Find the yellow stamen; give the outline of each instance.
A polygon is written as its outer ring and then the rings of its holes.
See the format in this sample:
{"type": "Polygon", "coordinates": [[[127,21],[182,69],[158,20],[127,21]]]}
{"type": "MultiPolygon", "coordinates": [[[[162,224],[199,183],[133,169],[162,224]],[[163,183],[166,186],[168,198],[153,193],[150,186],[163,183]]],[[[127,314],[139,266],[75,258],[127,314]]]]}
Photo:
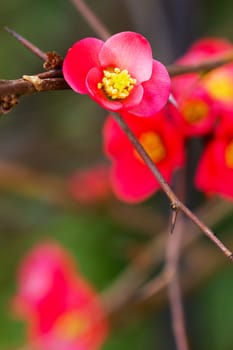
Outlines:
{"type": "Polygon", "coordinates": [[[208,106],[204,101],[198,100],[189,100],[185,102],[181,108],[181,111],[184,118],[187,122],[192,123],[197,123],[201,121],[207,117],[209,111],[209,107],[208,106]]]}
{"type": "MultiPolygon", "coordinates": [[[[151,158],[155,163],[158,163],[164,159],[166,155],[166,149],[161,138],[157,133],[150,131],[141,134],[139,140],[140,142],[151,158]]],[[[135,149],[134,151],[135,156],[140,160],[140,161],[144,163],[144,162],[141,157],[135,149]]]]}
{"type": "Polygon", "coordinates": [[[55,324],[54,329],[55,333],[57,333],[62,338],[67,340],[71,340],[75,338],[85,331],[87,325],[85,321],[77,312],[72,311],[64,314],[59,317],[55,324]]]}
{"type": "Polygon", "coordinates": [[[228,72],[221,69],[213,71],[213,72],[208,74],[204,80],[204,84],[207,90],[212,97],[219,100],[223,102],[232,102],[233,98],[233,80],[231,76],[230,76],[228,72]]]}
{"type": "Polygon", "coordinates": [[[104,76],[102,80],[102,81],[97,84],[98,89],[102,89],[108,98],[114,100],[119,100],[124,99],[129,96],[130,93],[136,83],[136,79],[132,78],[126,69],[122,70],[122,71],[118,68],[107,68],[109,69],[103,71],[104,76]]]}
{"type": "Polygon", "coordinates": [[[225,152],[225,159],[226,163],[229,168],[233,168],[233,141],[231,141],[227,146],[225,152]]]}

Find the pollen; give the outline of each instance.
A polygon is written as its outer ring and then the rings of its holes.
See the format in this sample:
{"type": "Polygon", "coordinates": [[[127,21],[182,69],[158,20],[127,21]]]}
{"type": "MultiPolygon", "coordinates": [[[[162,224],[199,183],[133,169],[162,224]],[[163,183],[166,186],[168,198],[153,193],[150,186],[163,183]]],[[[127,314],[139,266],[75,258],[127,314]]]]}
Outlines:
{"type": "Polygon", "coordinates": [[[229,168],[233,168],[233,141],[231,141],[227,146],[225,150],[225,158],[226,164],[229,168]]]}
{"type": "Polygon", "coordinates": [[[127,69],[122,70],[122,72],[119,68],[115,67],[117,68],[110,68],[106,70],[103,71],[104,76],[102,80],[102,81],[97,84],[98,89],[101,89],[109,99],[114,100],[119,100],[127,98],[137,82],[136,79],[132,78],[129,73],[127,69]]]}
{"type": "Polygon", "coordinates": [[[207,117],[209,111],[209,107],[208,106],[204,101],[198,100],[189,100],[185,102],[181,109],[182,113],[183,116],[186,121],[192,124],[193,124],[197,123],[203,120],[207,117]]]}
{"type": "Polygon", "coordinates": [[[54,331],[60,336],[64,339],[68,340],[72,340],[78,336],[86,330],[87,325],[85,320],[81,318],[81,315],[79,315],[75,312],[70,311],[60,316],[55,324],[54,331]]]}
{"type": "Polygon", "coordinates": [[[227,71],[224,71],[221,69],[208,74],[205,79],[204,82],[205,87],[209,93],[213,98],[217,99],[222,102],[229,103],[231,103],[233,98],[233,80],[232,78],[227,71]]]}
{"type": "MultiPolygon", "coordinates": [[[[154,132],[150,131],[148,132],[142,133],[139,138],[139,140],[142,145],[151,158],[156,164],[163,160],[165,158],[166,154],[166,149],[164,144],[159,134],[158,134],[154,132]]],[[[137,159],[138,158],[141,162],[145,163],[144,162],[141,157],[135,149],[134,153],[137,159]]]]}

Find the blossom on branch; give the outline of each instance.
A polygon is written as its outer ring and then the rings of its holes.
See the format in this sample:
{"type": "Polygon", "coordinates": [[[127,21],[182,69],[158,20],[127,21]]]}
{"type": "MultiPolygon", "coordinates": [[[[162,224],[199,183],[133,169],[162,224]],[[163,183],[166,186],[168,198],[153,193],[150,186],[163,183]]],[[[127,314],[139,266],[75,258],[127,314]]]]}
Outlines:
{"type": "MultiPolygon", "coordinates": [[[[112,160],[111,175],[111,179],[113,188],[117,196],[121,199],[127,202],[138,202],[147,198],[156,192],[160,186],[156,179],[142,159],[125,134],[110,115],[105,123],[103,132],[104,142],[104,148],[105,154],[112,160]]],[[[170,182],[173,173],[176,169],[184,164],[184,156],[183,139],[180,133],[170,121],[166,117],[165,113],[162,111],[153,116],[143,120],[133,115],[126,113],[123,114],[123,118],[145,149],[151,158],[158,167],[165,179],[170,182]]]]}
{"type": "Polygon", "coordinates": [[[170,92],[170,79],[166,68],[158,60],[153,60],[151,47],[147,40],[140,34],[132,32],[122,32],[112,36],[105,42],[95,38],[85,38],[75,43],[68,51],[63,64],[63,73],[66,81],[74,91],[83,94],[87,94],[104,108],[111,111],[127,111],[139,116],[149,116],[154,114],[163,108],[167,102],[170,92]]]}
{"type": "Polygon", "coordinates": [[[77,349],[88,350],[94,350],[99,349],[105,339],[108,332],[108,327],[105,315],[99,300],[97,294],[88,283],[75,268],[72,258],[68,254],[62,247],[55,243],[49,242],[36,246],[24,259],[20,267],[18,277],[18,292],[13,301],[13,309],[15,313],[24,318],[27,323],[28,335],[28,343],[33,349],[44,350],[73,350],[77,349]]]}

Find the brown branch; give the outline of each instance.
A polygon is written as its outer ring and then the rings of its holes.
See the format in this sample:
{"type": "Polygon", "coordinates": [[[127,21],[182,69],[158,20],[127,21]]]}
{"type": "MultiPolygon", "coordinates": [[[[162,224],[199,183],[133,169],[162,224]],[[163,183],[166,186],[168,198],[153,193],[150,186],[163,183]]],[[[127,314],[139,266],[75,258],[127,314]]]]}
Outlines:
{"type": "Polygon", "coordinates": [[[42,73],[32,76],[36,78],[39,84],[37,87],[31,80],[31,82],[22,78],[15,80],[0,80],[0,96],[13,95],[23,96],[26,95],[30,95],[37,92],[50,91],[58,90],[71,89],[62,77],[56,77],[60,71],[56,72],[57,71],[50,71],[45,73],[51,73],[51,77],[47,78],[42,78],[42,73]]]}
{"type": "MultiPolygon", "coordinates": [[[[169,304],[171,315],[173,333],[177,349],[178,350],[187,350],[189,349],[184,312],[183,307],[181,286],[180,285],[180,277],[181,273],[180,264],[180,260],[181,252],[186,226],[183,213],[177,217],[177,208],[175,207],[172,212],[172,216],[174,223],[172,221],[172,225],[174,228],[174,235],[169,236],[166,248],[164,273],[170,278],[167,281],[167,288],[169,304]]],[[[186,199],[187,194],[186,181],[186,166],[178,171],[176,180],[173,186],[183,203],[186,199]]]]}
{"type": "Polygon", "coordinates": [[[101,39],[106,40],[110,37],[111,34],[106,27],[100,20],[87,4],[82,0],[71,0],[71,1],[77,9],[80,12],[94,32],[98,34],[101,39]]]}
{"type": "Polygon", "coordinates": [[[185,225],[182,217],[179,217],[178,221],[175,227],[174,234],[169,238],[166,251],[166,264],[165,268],[166,274],[170,277],[167,280],[167,287],[169,303],[171,313],[173,333],[178,350],[187,350],[189,349],[187,337],[186,332],[184,312],[183,307],[182,300],[182,296],[180,284],[179,269],[179,260],[181,249],[181,244],[183,240],[183,237],[185,225]]]}
{"type": "MultiPolygon", "coordinates": [[[[56,69],[46,72],[42,72],[33,76],[39,78],[44,81],[42,81],[39,90],[29,81],[23,79],[9,80],[0,80],[0,96],[13,95],[21,96],[25,95],[29,95],[38,92],[59,90],[70,89],[70,88],[63,78],[62,69],[56,69]]],[[[175,65],[171,65],[167,67],[168,71],[171,76],[181,75],[187,73],[208,71],[219,67],[233,61],[233,53],[229,53],[229,55],[213,60],[208,60],[202,63],[194,65],[186,66],[175,65]]]]}
{"type": "Polygon", "coordinates": [[[167,196],[170,202],[171,206],[176,208],[184,213],[193,223],[197,225],[202,232],[218,247],[230,261],[233,261],[233,253],[223,244],[221,240],[217,238],[215,234],[191,211],[182,203],[168,184],[149,155],[144,148],[140,143],[125,121],[119,114],[111,112],[111,114],[117,123],[126,135],[141,157],[145,163],[159,183],[162,189],[167,196]]]}
{"type": "Polygon", "coordinates": [[[174,64],[167,66],[167,70],[168,70],[170,76],[172,77],[189,73],[205,73],[209,71],[220,67],[233,61],[233,51],[229,51],[228,53],[223,55],[220,57],[213,59],[209,59],[205,61],[190,65],[184,65],[174,64]]]}

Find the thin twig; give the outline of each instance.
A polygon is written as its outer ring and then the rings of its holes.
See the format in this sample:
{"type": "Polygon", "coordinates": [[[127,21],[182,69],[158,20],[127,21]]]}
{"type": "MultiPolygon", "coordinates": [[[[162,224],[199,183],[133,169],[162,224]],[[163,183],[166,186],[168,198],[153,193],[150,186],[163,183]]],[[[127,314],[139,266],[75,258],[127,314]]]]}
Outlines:
{"type": "Polygon", "coordinates": [[[82,0],[71,0],[71,1],[77,9],[80,12],[94,32],[98,34],[101,39],[106,40],[110,37],[111,33],[109,32],[107,28],[86,3],[82,0]]]}
{"type": "Polygon", "coordinates": [[[48,60],[46,59],[48,58],[46,53],[41,50],[36,46],[22,36],[6,26],[5,25],[4,29],[20,42],[23,45],[30,51],[36,55],[44,61],[48,60]]]}
{"type": "MultiPolygon", "coordinates": [[[[188,267],[182,271],[181,277],[180,275],[181,281],[182,289],[185,294],[194,292],[213,275],[222,270],[224,263],[223,255],[219,254],[216,254],[216,250],[212,246],[204,244],[198,244],[191,249],[184,249],[186,267],[188,267]]],[[[134,299],[129,300],[126,308],[126,304],[123,309],[127,309],[127,312],[132,314],[133,318],[134,313],[143,312],[148,312],[161,310],[162,307],[168,303],[168,297],[166,293],[166,289],[170,279],[169,275],[164,275],[164,271],[152,281],[151,281],[138,291],[134,299]]],[[[227,241],[230,245],[231,239],[230,232],[225,232],[228,237],[227,241]]],[[[120,310],[115,316],[116,320],[119,313],[125,310],[120,310]]]]}
{"type": "Polygon", "coordinates": [[[187,65],[173,64],[168,66],[167,69],[169,73],[170,76],[172,77],[189,73],[205,73],[209,71],[220,67],[225,64],[232,63],[233,59],[233,51],[229,51],[226,55],[226,53],[219,57],[213,59],[209,59],[203,62],[201,62],[194,64],[187,65]]]}
{"type": "MultiPolygon", "coordinates": [[[[154,232],[155,236],[139,251],[131,262],[104,293],[103,300],[107,312],[111,314],[117,314],[120,310],[124,309],[126,305],[130,303],[137,290],[155,267],[159,265],[164,257],[164,251],[167,238],[167,232],[162,231],[159,234],[154,232]]],[[[232,212],[232,206],[228,203],[219,199],[215,201],[206,203],[203,207],[199,209],[198,214],[201,218],[207,222],[209,226],[215,225],[217,223],[224,217],[232,212]]],[[[142,303],[156,295],[162,286],[163,288],[168,282],[170,271],[164,270],[163,275],[164,276],[149,282],[142,288],[140,293],[136,292],[136,299],[142,303]],[[158,284],[157,279],[159,279],[158,284]]],[[[188,223],[186,224],[188,235],[186,235],[181,248],[182,252],[187,250],[200,236],[200,233],[195,225],[191,226],[188,223]]],[[[156,221],[153,226],[156,227],[156,221]]]]}
{"type": "Polygon", "coordinates": [[[183,308],[180,283],[179,280],[179,260],[185,225],[181,217],[180,217],[175,227],[175,231],[174,235],[170,236],[167,246],[166,255],[166,264],[165,269],[170,277],[167,284],[168,298],[171,312],[172,324],[173,332],[176,344],[178,350],[187,350],[189,349],[186,331],[184,312],[183,308]]]}
{"type": "Polygon", "coordinates": [[[159,183],[162,189],[165,193],[170,201],[171,206],[176,206],[178,210],[181,210],[186,216],[190,218],[192,222],[196,224],[205,235],[224,253],[226,257],[233,261],[233,253],[223,244],[221,240],[217,238],[213,232],[193,213],[180,201],[174,192],[168,184],[149,155],[144,148],[140,143],[125,121],[119,114],[110,112],[114,119],[123,131],[143,160],[152,173],[159,183]]]}
{"type": "MultiPolygon", "coordinates": [[[[188,342],[184,312],[183,307],[181,286],[180,285],[180,277],[181,273],[180,264],[180,260],[181,250],[184,239],[184,235],[186,227],[186,222],[184,221],[184,217],[183,212],[176,221],[174,225],[174,235],[169,237],[166,247],[165,265],[164,269],[166,273],[170,278],[167,282],[167,288],[172,324],[173,333],[177,349],[178,350],[189,350],[188,342]]],[[[177,178],[173,186],[183,203],[187,200],[186,176],[187,174],[186,170],[186,166],[185,168],[180,169],[177,175],[177,178]]],[[[176,206],[173,211],[177,212],[176,206]]],[[[174,215],[172,212],[172,218],[174,215]]]]}

